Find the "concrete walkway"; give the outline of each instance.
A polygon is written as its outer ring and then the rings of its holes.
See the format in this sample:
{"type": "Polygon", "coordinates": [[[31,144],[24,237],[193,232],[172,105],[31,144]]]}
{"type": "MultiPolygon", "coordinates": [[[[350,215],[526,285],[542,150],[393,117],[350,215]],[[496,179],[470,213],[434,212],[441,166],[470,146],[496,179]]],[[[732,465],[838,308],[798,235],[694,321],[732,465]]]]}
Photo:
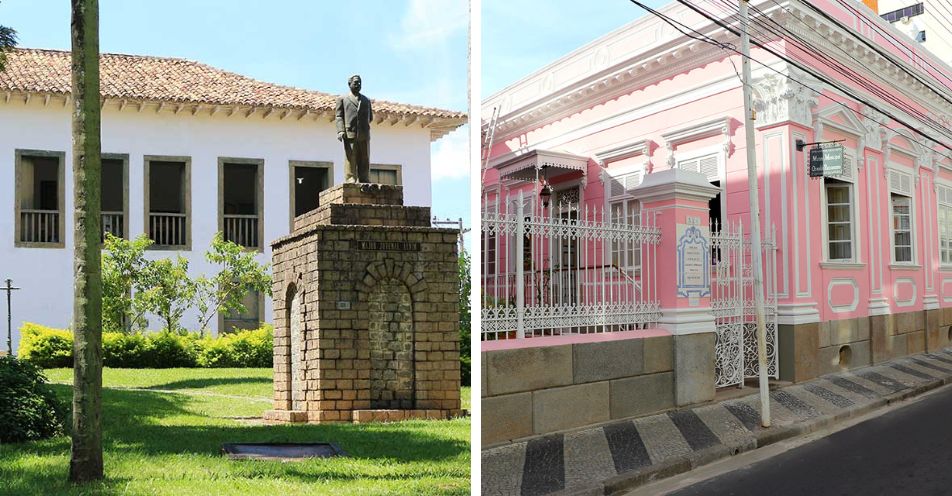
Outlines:
{"type": "Polygon", "coordinates": [[[773,427],[765,430],[759,426],[759,399],[756,388],[749,388],[750,394],[741,398],[640,418],[603,424],[593,427],[544,436],[482,450],[482,494],[531,496],[548,494],[609,495],[626,491],[650,481],[689,471],[710,462],[818,429],[952,382],[952,352],[951,348],[938,353],[919,354],[852,371],[829,375],[807,382],[781,388],[770,392],[773,427]]]}

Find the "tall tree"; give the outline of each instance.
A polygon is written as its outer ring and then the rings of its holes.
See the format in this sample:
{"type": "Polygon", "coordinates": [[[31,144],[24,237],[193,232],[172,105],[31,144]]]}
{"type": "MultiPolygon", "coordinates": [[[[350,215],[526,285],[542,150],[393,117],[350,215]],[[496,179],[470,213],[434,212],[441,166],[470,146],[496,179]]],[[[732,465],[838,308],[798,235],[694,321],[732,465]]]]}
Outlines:
{"type": "Polygon", "coordinates": [[[103,465],[101,415],[102,363],[102,289],[100,252],[101,166],[98,0],[71,0],[72,8],[71,30],[72,46],[72,130],[75,215],[74,282],[74,366],[72,444],[69,479],[73,482],[84,482],[103,479],[103,465]]]}
{"type": "Polygon", "coordinates": [[[5,52],[12,48],[16,45],[16,31],[8,27],[0,25],[0,71],[4,70],[5,64],[5,52]]]}

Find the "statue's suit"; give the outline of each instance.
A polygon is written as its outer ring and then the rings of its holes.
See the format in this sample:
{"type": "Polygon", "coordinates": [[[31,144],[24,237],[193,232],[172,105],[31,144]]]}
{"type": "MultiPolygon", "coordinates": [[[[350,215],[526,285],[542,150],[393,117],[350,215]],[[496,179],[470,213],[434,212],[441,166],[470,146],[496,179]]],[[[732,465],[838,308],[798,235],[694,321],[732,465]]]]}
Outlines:
{"type": "Polygon", "coordinates": [[[336,125],[338,133],[344,133],[343,138],[345,153],[345,182],[370,182],[369,171],[369,149],[370,127],[373,117],[370,100],[362,94],[355,95],[348,94],[338,98],[336,109],[336,125]]]}

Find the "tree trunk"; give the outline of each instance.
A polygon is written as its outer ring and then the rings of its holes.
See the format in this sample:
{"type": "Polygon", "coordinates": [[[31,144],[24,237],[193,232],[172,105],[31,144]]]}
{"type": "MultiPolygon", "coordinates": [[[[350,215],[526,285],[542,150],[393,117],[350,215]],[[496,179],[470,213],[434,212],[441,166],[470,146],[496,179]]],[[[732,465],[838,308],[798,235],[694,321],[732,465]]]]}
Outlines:
{"type": "Polygon", "coordinates": [[[71,0],[72,8],[72,128],[75,213],[74,284],[74,366],[72,443],[69,478],[73,482],[83,482],[103,479],[101,412],[102,366],[102,291],[100,251],[101,169],[98,0],[71,0]]]}

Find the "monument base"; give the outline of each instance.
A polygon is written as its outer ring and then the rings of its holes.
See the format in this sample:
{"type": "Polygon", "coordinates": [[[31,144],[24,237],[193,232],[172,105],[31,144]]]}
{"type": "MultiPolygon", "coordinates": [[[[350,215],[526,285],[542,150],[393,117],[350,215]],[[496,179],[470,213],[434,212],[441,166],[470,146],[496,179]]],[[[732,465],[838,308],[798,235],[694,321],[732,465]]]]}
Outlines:
{"type": "Polygon", "coordinates": [[[314,411],[310,412],[287,410],[269,410],[264,413],[263,417],[265,421],[273,423],[357,423],[390,422],[409,420],[445,420],[467,416],[468,412],[464,410],[428,410],[416,409],[406,410],[384,409],[362,409],[364,410],[340,411],[314,411]]]}

